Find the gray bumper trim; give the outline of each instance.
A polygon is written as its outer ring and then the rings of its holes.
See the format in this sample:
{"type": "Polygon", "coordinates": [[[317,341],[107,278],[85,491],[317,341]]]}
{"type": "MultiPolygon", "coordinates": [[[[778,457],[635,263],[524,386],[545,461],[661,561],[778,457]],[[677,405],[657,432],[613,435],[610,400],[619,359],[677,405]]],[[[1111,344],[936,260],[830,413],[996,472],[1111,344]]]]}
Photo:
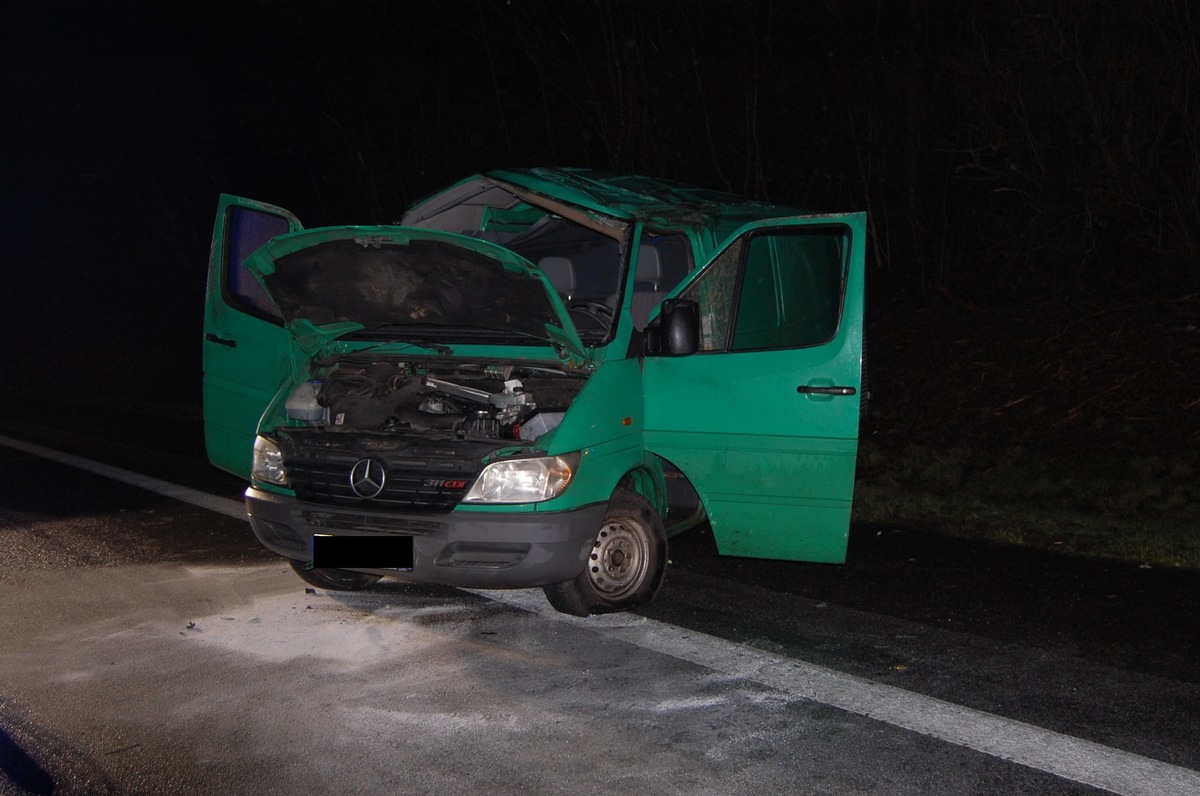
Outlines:
{"type": "Polygon", "coordinates": [[[414,565],[411,571],[390,570],[383,561],[378,569],[357,570],[409,581],[475,588],[528,588],[571,580],[582,571],[608,506],[602,502],[563,512],[454,512],[431,515],[381,514],[302,503],[295,498],[249,487],[244,496],[254,533],[265,547],[283,556],[302,561],[311,561],[312,536],[319,533],[382,536],[398,533],[414,536],[414,565]],[[389,531],[371,529],[385,526],[389,531]]]}

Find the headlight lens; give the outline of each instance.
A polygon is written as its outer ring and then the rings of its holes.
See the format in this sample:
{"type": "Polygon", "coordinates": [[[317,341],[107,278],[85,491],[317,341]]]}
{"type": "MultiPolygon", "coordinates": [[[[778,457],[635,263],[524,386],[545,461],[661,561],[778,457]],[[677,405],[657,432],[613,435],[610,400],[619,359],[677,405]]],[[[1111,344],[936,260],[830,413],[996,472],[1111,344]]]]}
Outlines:
{"type": "Polygon", "coordinates": [[[256,480],[266,483],[287,486],[289,482],[283,460],[282,452],[276,443],[266,437],[257,436],[254,444],[253,455],[252,477],[256,480]]]}
{"type": "Polygon", "coordinates": [[[561,495],[571,483],[580,461],[580,452],[575,452],[558,456],[503,460],[494,462],[485,467],[467,495],[463,498],[463,502],[509,503],[529,503],[545,501],[561,495]]]}

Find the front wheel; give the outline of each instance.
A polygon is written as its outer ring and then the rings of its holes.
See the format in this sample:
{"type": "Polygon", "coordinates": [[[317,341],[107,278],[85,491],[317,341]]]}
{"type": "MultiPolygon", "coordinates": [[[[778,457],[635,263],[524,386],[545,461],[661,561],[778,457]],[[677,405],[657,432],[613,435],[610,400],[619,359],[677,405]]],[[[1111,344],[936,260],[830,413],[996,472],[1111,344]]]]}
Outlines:
{"type": "Polygon", "coordinates": [[[289,564],[300,578],[311,585],[329,590],[344,591],[357,591],[370,586],[380,580],[381,576],[355,572],[347,570],[319,567],[314,567],[309,563],[289,558],[289,564]]]}
{"type": "Polygon", "coordinates": [[[583,572],[573,580],[543,587],[547,599],[554,608],[564,613],[580,616],[629,610],[652,600],[663,580],[667,558],[667,541],[662,519],[647,499],[633,491],[619,490],[612,498],[583,572]]]}

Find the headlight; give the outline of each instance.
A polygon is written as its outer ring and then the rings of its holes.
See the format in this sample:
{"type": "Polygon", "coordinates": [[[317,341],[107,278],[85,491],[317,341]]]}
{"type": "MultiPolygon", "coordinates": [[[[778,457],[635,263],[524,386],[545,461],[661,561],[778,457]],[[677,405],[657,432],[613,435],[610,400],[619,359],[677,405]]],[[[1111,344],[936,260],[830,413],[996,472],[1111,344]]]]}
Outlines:
{"type": "Polygon", "coordinates": [[[580,453],[576,452],[558,456],[501,460],[486,466],[462,502],[517,503],[529,503],[549,500],[562,494],[570,484],[579,465],[580,453]]]}
{"type": "Polygon", "coordinates": [[[258,436],[255,441],[253,451],[252,478],[262,482],[285,486],[289,483],[283,460],[282,452],[276,443],[266,437],[258,436]]]}

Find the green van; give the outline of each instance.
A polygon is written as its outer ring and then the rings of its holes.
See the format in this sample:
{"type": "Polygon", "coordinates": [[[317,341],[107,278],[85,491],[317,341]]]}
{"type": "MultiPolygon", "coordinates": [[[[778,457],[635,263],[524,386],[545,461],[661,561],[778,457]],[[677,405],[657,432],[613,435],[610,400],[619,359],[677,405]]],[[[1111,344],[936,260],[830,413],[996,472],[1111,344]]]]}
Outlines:
{"type": "Polygon", "coordinates": [[[554,608],[577,615],[625,610],[652,600],[664,577],[669,537],[707,520],[722,555],[833,563],[844,562],[852,500],[862,384],[865,214],[817,215],[657,179],[578,169],[533,168],[476,174],[414,205],[396,225],[306,228],[284,209],[231,196],[220,198],[211,251],[203,351],[206,443],[212,464],[249,479],[245,500],[255,535],[310,583],[330,589],[360,589],[382,578],[479,588],[542,587],[554,608]]]}

